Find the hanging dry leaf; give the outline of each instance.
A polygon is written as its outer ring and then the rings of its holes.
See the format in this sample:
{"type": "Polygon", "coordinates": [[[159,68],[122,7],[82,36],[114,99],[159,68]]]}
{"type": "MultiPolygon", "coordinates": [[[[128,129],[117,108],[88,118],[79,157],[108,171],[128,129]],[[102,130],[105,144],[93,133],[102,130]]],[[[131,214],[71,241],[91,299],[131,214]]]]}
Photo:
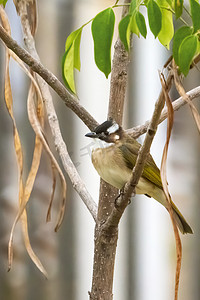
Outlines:
{"type": "MultiPolygon", "coordinates": [[[[23,157],[21,143],[16,125],[15,119],[13,113],[13,103],[9,71],[9,66],[10,56],[8,50],[6,50],[5,69],[5,98],[6,106],[8,110],[8,112],[12,120],[13,126],[14,145],[17,159],[17,163],[19,172],[19,204],[21,203],[23,196],[23,192],[24,188],[22,176],[23,170],[23,157]]],[[[10,28],[8,20],[4,11],[1,6],[0,8],[0,17],[1,15],[2,24],[9,34],[10,34],[10,28]]],[[[12,264],[13,254],[13,249],[12,244],[13,236],[11,236],[9,245],[8,250],[8,269],[10,269],[12,264]]]]}
{"type": "MultiPolygon", "coordinates": [[[[50,157],[51,163],[57,171],[59,175],[61,181],[62,191],[61,206],[59,212],[57,223],[55,227],[56,232],[59,228],[62,222],[64,215],[66,203],[66,190],[67,188],[65,179],[61,169],[60,168],[50,149],[48,145],[47,140],[42,129],[41,128],[40,124],[35,116],[35,111],[34,104],[31,110],[32,111],[29,115],[29,120],[37,136],[38,135],[39,136],[42,143],[49,157],[50,157]]],[[[41,94],[38,86],[37,83],[31,74],[27,69],[19,58],[10,50],[9,49],[9,54],[16,61],[29,77],[33,83],[36,89],[38,94],[40,94],[41,98],[41,94]]],[[[51,198],[53,199],[52,195],[51,198]]],[[[29,113],[29,108],[28,111],[29,113]]],[[[50,207],[51,209],[51,204],[50,207]]]]}
{"type": "Polygon", "coordinates": [[[58,219],[57,223],[55,227],[56,232],[59,228],[62,222],[64,215],[66,203],[66,192],[67,188],[65,178],[61,169],[49,147],[48,143],[37,117],[35,108],[34,103],[30,98],[28,98],[27,107],[29,120],[32,127],[35,133],[40,139],[43,145],[43,146],[49,157],[53,166],[58,173],[61,181],[62,190],[62,194],[61,205],[59,212],[58,219]]]}
{"type": "MultiPolygon", "coordinates": [[[[40,161],[42,146],[40,140],[36,137],[35,147],[32,165],[24,188],[22,176],[23,170],[23,157],[21,143],[16,125],[15,119],[13,113],[13,103],[9,71],[10,52],[6,47],[5,79],[5,100],[8,111],[13,123],[14,138],[14,142],[15,150],[17,158],[17,162],[19,171],[19,208],[18,213],[12,227],[8,247],[8,270],[10,270],[12,265],[13,257],[13,237],[15,226],[20,218],[22,222],[22,227],[24,238],[26,248],[30,256],[33,261],[43,274],[47,277],[47,273],[41,263],[39,259],[35,254],[31,246],[28,231],[27,216],[25,208],[30,196],[33,186],[39,165],[40,161]]],[[[0,9],[0,13],[3,26],[7,31],[10,35],[10,28],[9,24],[8,19],[3,9],[0,9]]],[[[38,110],[39,118],[42,122],[43,114],[42,102],[40,99],[38,110]]]]}
{"type": "Polygon", "coordinates": [[[51,164],[52,174],[52,191],[50,200],[47,212],[46,221],[46,222],[50,222],[51,220],[51,211],[53,202],[54,196],[56,185],[56,177],[54,165],[51,164]]]}
{"type": "Polygon", "coordinates": [[[171,202],[171,198],[168,189],[167,179],[166,172],[166,166],[168,150],[170,139],[172,128],[173,128],[174,112],[172,104],[168,94],[163,74],[162,75],[161,73],[160,78],[165,99],[168,110],[167,127],[167,136],[166,141],[163,152],[161,164],[161,178],[164,192],[169,203],[169,211],[173,226],[175,236],[176,246],[177,263],[176,266],[175,287],[175,298],[173,299],[177,300],[178,298],[178,294],[180,275],[181,266],[182,254],[182,246],[180,237],[178,229],[175,221],[172,207],[171,202]]]}
{"type": "MultiPolygon", "coordinates": [[[[35,139],[35,144],[33,156],[32,163],[25,186],[24,190],[24,194],[23,201],[20,208],[26,207],[27,203],[29,200],[33,187],[38,170],[40,163],[42,151],[42,145],[41,141],[37,135],[35,139]]],[[[29,236],[28,230],[27,215],[26,210],[24,209],[21,217],[23,236],[24,236],[24,240],[27,251],[32,260],[41,272],[47,277],[47,273],[43,266],[38,257],[34,252],[31,246],[29,236]]],[[[44,120],[44,114],[43,105],[41,97],[37,94],[34,86],[32,82],[29,91],[28,98],[35,99],[33,98],[37,97],[36,104],[37,102],[37,110],[38,118],[41,122],[41,126],[43,126],[44,120]]]]}
{"type": "MultiPolygon", "coordinates": [[[[28,101],[27,106],[28,114],[30,123],[35,133],[40,139],[46,152],[51,160],[51,164],[58,173],[61,181],[62,188],[62,192],[61,207],[59,213],[57,224],[55,228],[56,232],[59,228],[62,222],[64,215],[66,203],[66,190],[67,188],[65,179],[61,169],[60,168],[54,156],[51,151],[47,142],[47,139],[41,126],[40,122],[37,117],[35,105],[34,107],[34,101],[28,101]]],[[[40,98],[42,98],[40,90],[37,83],[35,79],[31,74],[31,72],[27,69],[19,58],[13,52],[9,50],[9,53],[12,58],[17,61],[17,62],[23,70],[31,80],[35,87],[40,98]]],[[[52,196],[54,193],[52,189],[52,191],[52,196]]],[[[50,197],[53,199],[53,196],[50,197]]]]}

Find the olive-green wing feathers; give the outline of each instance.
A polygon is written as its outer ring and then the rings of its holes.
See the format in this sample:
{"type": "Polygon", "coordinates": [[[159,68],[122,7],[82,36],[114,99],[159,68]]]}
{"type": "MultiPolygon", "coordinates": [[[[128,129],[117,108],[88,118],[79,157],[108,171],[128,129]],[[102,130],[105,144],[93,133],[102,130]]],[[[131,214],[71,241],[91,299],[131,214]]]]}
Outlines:
{"type": "MultiPolygon", "coordinates": [[[[132,139],[131,143],[127,143],[120,146],[119,148],[123,156],[125,161],[128,168],[133,169],[134,165],[135,165],[139,149],[141,145],[135,140],[132,139]],[[134,144],[133,142],[134,140],[134,144]]],[[[149,154],[146,161],[142,175],[145,178],[156,185],[157,186],[162,189],[162,184],[160,175],[160,171],[156,165],[151,155],[149,154]]]]}
{"type": "Polygon", "coordinates": [[[149,154],[146,161],[143,172],[142,176],[144,177],[153,183],[157,186],[162,189],[162,187],[163,189],[160,175],[160,171],[159,169],[155,163],[151,155],[149,154]]]}

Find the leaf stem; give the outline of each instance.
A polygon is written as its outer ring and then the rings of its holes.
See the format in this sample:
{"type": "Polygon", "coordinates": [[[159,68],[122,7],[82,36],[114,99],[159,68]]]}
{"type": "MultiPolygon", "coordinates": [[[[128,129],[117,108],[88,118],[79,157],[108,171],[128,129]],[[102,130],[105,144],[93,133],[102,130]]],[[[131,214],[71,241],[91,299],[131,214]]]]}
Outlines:
{"type": "Polygon", "coordinates": [[[191,15],[187,8],[184,6],[183,7],[183,8],[187,14],[191,17],[191,15]]]}
{"type": "Polygon", "coordinates": [[[189,25],[182,17],[178,18],[181,20],[179,21],[183,21],[181,22],[187,26],[189,26],[189,25]]]}
{"type": "MultiPolygon", "coordinates": [[[[172,9],[168,7],[164,7],[160,6],[161,9],[164,9],[169,11],[173,14],[175,15],[175,11],[172,9]]],[[[182,21],[186,26],[189,26],[187,22],[181,17],[179,18],[181,22],[182,21]]],[[[188,11],[188,13],[189,13],[189,12],[188,11]]]]}
{"type": "Polygon", "coordinates": [[[114,8],[119,7],[130,6],[130,3],[125,3],[123,4],[119,4],[117,5],[115,4],[111,7],[114,8]]]}

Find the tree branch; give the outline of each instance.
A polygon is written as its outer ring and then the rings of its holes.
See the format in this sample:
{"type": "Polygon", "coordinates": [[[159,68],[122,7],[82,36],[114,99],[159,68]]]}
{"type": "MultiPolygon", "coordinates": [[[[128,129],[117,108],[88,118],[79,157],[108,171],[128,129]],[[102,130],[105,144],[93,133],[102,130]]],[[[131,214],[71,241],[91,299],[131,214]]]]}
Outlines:
{"type": "MultiPolygon", "coordinates": [[[[126,130],[126,133],[131,135],[133,138],[137,138],[141,135],[147,132],[147,129],[150,123],[150,120],[149,120],[145,122],[145,124],[134,127],[126,130]]],[[[172,104],[174,111],[177,111],[184,105],[188,103],[182,98],[184,97],[179,97],[178,99],[174,100],[172,104]]],[[[191,90],[186,93],[190,99],[190,100],[194,100],[196,98],[200,96],[200,86],[197,87],[191,90]]],[[[167,117],[167,107],[165,107],[162,111],[159,121],[159,124],[163,122],[167,117]]]]}
{"type": "Polygon", "coordinates": [[[45,82],[49,84],[52,88],[60,97],[64,101],[65,105],[73,111],[86,125],[92,131],[98,124],[97,122],[89,113],[78,101],[77,96],[73,94],[67,89],[64,86],[58,79],[55,75],[46,68],[36,59],[32,56],[24,49],[13,39],[7,34],[4,28],[0,24],[0,37],[7,47],[11,50],[24,62],[35,72],[43,78],[45,82]]]}
{"type": "MultiPolygon", "coordinates": [[[[112,291],[115,260],[115,258],[118,236],[118,226],[107,228],[107,230],[102,230],[104,222],[105,222],[113,209],[115,199],[118,194],[118,190],[101,179],[98,212],[98,222],[95,229],[95,246],[94,255],[93,274],[92,289],[90,295],[90,300],[104,299],[109,300],[113,299],[112,291]]],[[[129,59],[129,55],[119,38],[115,44],[115,49],[112,63],[112,67],[110,87],[109,107],[108,112],[108,117],[110,117],[120,124],[122,123],[124,108],[125,95],[127,82],[127,78],[129,59]]],[[[128,12],[128,6],[123,8],[122,17],[128,12]]],[[[130,0],[125,0],[124,3],[130,2],[130,0]]]]}

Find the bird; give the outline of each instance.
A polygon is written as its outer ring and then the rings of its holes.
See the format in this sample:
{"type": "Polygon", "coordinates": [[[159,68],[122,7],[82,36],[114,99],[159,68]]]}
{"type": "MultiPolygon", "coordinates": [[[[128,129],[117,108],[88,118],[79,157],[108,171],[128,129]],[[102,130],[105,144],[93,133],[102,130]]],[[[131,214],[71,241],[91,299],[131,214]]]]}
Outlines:
{"type": "MultiPolygon", "coordinates": [[[[118,123],[111,119],[109,119],[96,127],[93,131],[86,134],[85,136],[91,138],[95,141],[93,150],[92,151],[92,162],[100,177],[106,182],[120,190],[124,188],[125,184],[130,180],[132,173],[141,145],[137,140],[128,135],[118,123]]],[[[135,189],[135,194],[143,194],[156,200],[164,206],[169,212],[169,203],[164,192],[159,169],[150,154],[148,154],[144,167],[143,172],[135,189]]],[[[171,199],[171,205],[173,212],[174,219],[179,229],[182,234],[193,233],[192,229],[171,199]]]]}

